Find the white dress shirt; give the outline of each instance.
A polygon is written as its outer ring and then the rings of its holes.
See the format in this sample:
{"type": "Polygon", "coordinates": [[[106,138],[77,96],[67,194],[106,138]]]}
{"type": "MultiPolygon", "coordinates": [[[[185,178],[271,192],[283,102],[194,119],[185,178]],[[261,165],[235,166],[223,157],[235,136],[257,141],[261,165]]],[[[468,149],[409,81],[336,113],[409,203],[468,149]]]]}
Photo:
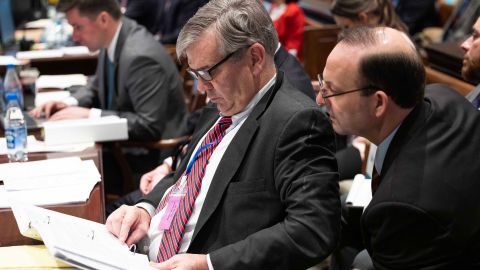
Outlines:
{"type": "MultiPolygon", "coordinates": [[[[188,220],[180,245],[178,253],[185,253],[189,247],[193,234],[196,225],[212,180],[218,166],[226,150],[238,131],[241,127],[255,106],[260,100],[271,86],[275,83],[276,74],[270,80],[253,98],[242,112],[232,116],[232,125],[226,131],[226,133],[222,140],[217,146],[213,152],[207,164],[202,181],[201,189],[195,201],[193,211],[188,220]]],[[[165,211],[165,208],[152,218],[146,240],[150,243],[148,254],[150,260],[156,260],[157,255],[163,234],[163,230],[158,229],[160,221],[165,211]]],[[[147,203],[141,203],[136,206],[145,208],[152,216],[155,210],[155,207],[147,203]]],[[[197,144],[193,153],[199,148],[208,131],[197,144]]],[[[208,254],[207,256],[209,269],[213,269],[208,254]]],[[[220,117],[212,127],[213,128],[220,119],[220,117]]],[[[164,193],[167,194],[169,190],[164,193]]]]}

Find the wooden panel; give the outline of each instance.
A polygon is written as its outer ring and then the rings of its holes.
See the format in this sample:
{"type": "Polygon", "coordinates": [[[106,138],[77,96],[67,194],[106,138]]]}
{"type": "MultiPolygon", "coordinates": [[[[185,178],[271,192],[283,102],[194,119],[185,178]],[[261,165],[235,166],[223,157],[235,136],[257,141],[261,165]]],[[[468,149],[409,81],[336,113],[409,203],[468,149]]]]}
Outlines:
{"type": "Polygon", "coordinates": [[[475,86],[469,83],[446,74],[436,70],[429,67],[425,67],[426,73],[426,82],[429,83],[442,83],[446,84],[450,86],[456,90],[461,94],[464,96],[468,94],[475,86]]]}
{"type": "Polygon", "coordinates": [[[321,27],[315,26],[306,26],[304,34],[304,46],[303,50],[304,54],[304,67],[307,73],[312,80],[316,80],[318,74],[323,72],[327,58],[331,51],[337,43],[337,37],[340,30],[337,25],[325,25],[321,27]]]}

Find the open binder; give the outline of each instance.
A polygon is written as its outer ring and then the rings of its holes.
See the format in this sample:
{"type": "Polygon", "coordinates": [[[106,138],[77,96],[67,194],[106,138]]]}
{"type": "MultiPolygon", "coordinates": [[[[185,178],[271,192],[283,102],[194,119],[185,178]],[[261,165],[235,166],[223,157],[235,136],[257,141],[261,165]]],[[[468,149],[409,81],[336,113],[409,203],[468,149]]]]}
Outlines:
{"type": "Polygon", "coordinates": [[[148,259],[146,255],[138,254],[130,251],[126,244],[121,242],[106,229],[105,225],[91,221],[19,202],[13,201],[11,207],[21,234],[27,237],[43,241],[51,254],[56,258],[80,269],[151,269],[148,259]]]}

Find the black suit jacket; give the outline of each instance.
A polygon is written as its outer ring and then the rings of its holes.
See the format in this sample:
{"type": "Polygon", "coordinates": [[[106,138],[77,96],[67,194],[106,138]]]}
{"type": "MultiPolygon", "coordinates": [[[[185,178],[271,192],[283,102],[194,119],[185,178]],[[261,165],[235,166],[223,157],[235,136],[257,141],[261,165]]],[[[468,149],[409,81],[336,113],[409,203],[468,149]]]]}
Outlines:
{"type": "MultiPolygon", "coordinates": [[[[216,171],[198,220],[188,253],[209,253],[214,269],[304,269],[327,257],[336,246],[340,227],[340,207],[334,151],[333,131],[330,123],[314,102],[302,93],[293,89],[279,72],[276,83],[259,102],[245,121],[228,147],[216,171]]],[[[183,173],[194,148],[190,146],[190,150],[173,177],[165,178],[143,199],[156,207],[166,189],[183,173]]],[[[192,145],[196,145],[201,138],[213,125],[219,116],[217,109],[211,106],[205,109],[192,139],[192,145]]]]}
{"type": "Polygon", "coordinates": [[[162,138],[170,138],[179,135],[178,127],[182,122],[186,114],[186,110],[180,76],[175,64],[170,56],[160,44],[154,40],[153,36],[135,22],[130,19],[124,17],[115,50],[114,62],[115,76],[115,92],[113,96],[112,108],[106,111],[106,94],[108,90],[107,81],[107,49],[100,49],[99,59],[95,75],[91,83],[73,95],[79,102],[79,106],[102,109],[102,115],[115,115],[127,119],[129,139],[138,140],[154,140],[162,138]]]}
{"type": "Polygon", "coordinates": [[[291,84],[297,89],[301,91],[313,100],[315,100],[315,93],[310,79],[304,69],[295,57],[286,51],[286,49],[281,45],[274,57],[274,61],[277,69],[283,71],[291,84]]]}
{"type": "Polygon", "coordinates": [[[425,100],[414,109],[402,123],[389,146],[380,175],[380,184],[370,204],[366,209],[362,217],[361,222],[366,247],[373,260],[375,269],[480,269],[480,201],[477,196],[480,189],[480,121],[479,112],[463,97],[446,86],[440,85],[427,86],[425,100]]]}
{"type": "Polygon", "coordinates": [[[165,0],[128,0],[126,8],[125,15],[126,16],[134,20],[139,24],[144,26],[150,33],[154,34],[157,28],[156,23],[157,10],[159,9],[159,3],[165,0]]]}
{"type": "Polygon", "coordinates": [[[155,25],[155,30],[160,36],[161,43],[166,44],[175,44],[181,30],[186,23],[197,11],[201,7],[209,1],[207,0],[160,0],[158,3],[157,15],[155,25]]]}

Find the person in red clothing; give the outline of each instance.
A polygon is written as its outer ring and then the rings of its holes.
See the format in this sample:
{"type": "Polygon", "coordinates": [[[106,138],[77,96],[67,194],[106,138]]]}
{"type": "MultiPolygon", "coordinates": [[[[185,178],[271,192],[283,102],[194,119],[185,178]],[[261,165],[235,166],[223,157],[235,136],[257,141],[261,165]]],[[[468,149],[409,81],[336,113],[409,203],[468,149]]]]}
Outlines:
{"type": "Polygon", "coordinates": [[[302,8],[297,4],[298,0],[273,0],[270,11],[270,15],[273,21],[278,34],[280,43],[288,50],[288,52],[295,56],[300,60],[302,60],[302,52],[305,18],[302,8]]]}

